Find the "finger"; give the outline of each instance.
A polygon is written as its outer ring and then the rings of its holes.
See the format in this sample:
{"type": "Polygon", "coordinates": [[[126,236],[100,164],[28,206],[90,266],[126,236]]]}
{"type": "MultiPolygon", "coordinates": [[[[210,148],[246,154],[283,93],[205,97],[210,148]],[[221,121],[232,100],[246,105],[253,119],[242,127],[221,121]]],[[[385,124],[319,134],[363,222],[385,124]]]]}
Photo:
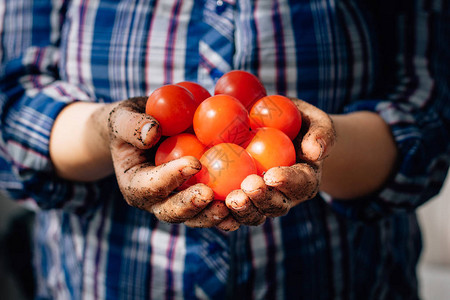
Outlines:
{"type": "Polygon", "coordinates": [[[216,227],[221,230],[226,231],[235,231],[235,230],[239,229],[240,225],[233,217],[234,216],[229,215],[226,219],[219,223],[216,227]]]}
{"type": "Polygon", "coordinates": [[[261,213],[268,217],[278,217],[286,215],[289,211],[292,206],[292,202],[281,192],[271,187],[268,187],[266,196],[267,200],[259,204],[258,209],[261,213]]]}
{"type": "MultiPolygon", "coordinates": [[[[215,198],[212,190],[204,184],[197,184],[175,194],[174,194],[163,201],[156,203],[150,207],[147,207],[147,210],[151,211],[159,220],[171,223],[178,223],[185,222],[194,217],[207,207],[210,202],[215,198]]],[[[212,207],[208,215],[211,219],[216,214],[223,214],[223,209],[219,207],[212,207]]]]}
{"type": "Polygon", "coordinates": [[[298,156],[310,161],[316,161],[321,160],[328,156],[336,138],[336,134],[333,123],[328,114],[316,107],[304,101],[297,99],[292,100],[296,104],[302,115],[302,126],[301,133],[298,137],[300,145],[298,156]]]}
{"type": "Polygon", "coordinates": [[[249,197],[254,205],[258,210],[261,214],[270,217],[274,217],[284,215],[289,211],[290,207],[290,203],[285,195],[267,185],[265,181],[262,177],[255,175],[250,175],[242,181],[241,187],[242,191],[249,197]]]}
{"type": "Polygon", "coordinates": [[[194,174],[198,172],[201,168],[201,163],[194,157],[189,156],[183,157],[155,167],[148,163],[132,164],[125,158],[121,161],[117,159],[118,154],[113,153],[113,158],[115,162],[116,174],[119,186],[128,203],[133,206],[140,206],[143,199],[150,205],[167,197],[178,187],[194,174]]]}
{"type": "Polygon", "coordinates": [[[292,205],[295,205],[301,202],[312,198],[317,194],[320,181],[320,167],[310,164],[302,163],[300,164],[296,164],[290,167],[277,167],[269,169],[264,176],[264,180],[266,184],[283,194],[286,198],[290,199],[292,205]]]}
{"type": "Polygon", "coordinates": [[[141,111],[141,101],[134,102],[131,100],[126,100],[125,102],[115,107],[111,112],[109,118],[109,124],[111,133],[115,138],[130,144],[140,149],[148,149],[157,143],[161,136],[161,129],[157,120],[141,111]]]}
{"type": "Polygon", "coordinates": [[[228,208],[236,221],[242,224],[254,226],[262,224],[265,221],[266,217],[259,212],[250,199],[242,190],[234,190],[227,196],[225,202],[228,208]]]}
{"type": "Polygon", "coordinates": [[[192,218],[185,221],[185,225],[190,227],[205,228],[213,227],[217,225],[223,221],[229,214],[229,210],[228,209],[223,201],[216,201],[218,200],[210,202],[208,206],[192,218]]]}
{"type": "Polygon", "coordinates": [[[247,195],[256,206],[258,206],[260,202],[266,201],[266,197],[267,187],[262,177],[255,174],[253,174],[248,176],[242,181],[241,186],[242,191],[247,195]]]}

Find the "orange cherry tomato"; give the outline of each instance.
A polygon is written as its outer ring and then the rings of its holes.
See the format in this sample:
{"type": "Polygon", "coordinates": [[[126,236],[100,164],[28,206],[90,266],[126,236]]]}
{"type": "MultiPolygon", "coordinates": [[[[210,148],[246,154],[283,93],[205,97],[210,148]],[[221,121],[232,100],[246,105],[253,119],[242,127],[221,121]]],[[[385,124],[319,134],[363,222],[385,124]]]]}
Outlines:
{"type": "Polygon", "coordinates": [[[167,138],[160,144],[156,152],[155,157],[155,165],[160,165],[169,161],[180,158],[184,156],[193,156],[200,159],[203,154],[207,150],[206,146],[199,141],[195,135],[187,133],[182,133],[167,138]]]}
{"type": "Polygon", "coordinates": [[[226,197],[232,190],[239,189],[242,181],[250,174],[256,174],[257,170],[254,160],[246,150],[238,145],[230,143],[221,143],[210,148],[204,153],[200,160],[202,164],[202,170],[198,173],[194,175],[196,182],[203,183],[209,186],[214,191],[215,199],[218,200],[225,200],[226,197]]]}
{"type": "Polygon", "coordinates": [[[181,86],[188,90],[192,93],[197,104],[198,105],[206,99],[210,97],[211,97],[211,95],[208,90],[199,84],[195,82],[187,81],[183,81],[175,84],[181,86]]]}
{"type": "Polygon", "coordinates": [[[290,138],[283,132],[275,128],[265,127],[261,128],[258,128],[253,138],[250,142],[246,149],[255,161],[256,166],[258,170],[258,175],[261,175],[269,169],[273,167],[282,166],[290,166],[296,163],[296,152],[293,144],[290,138]]]}
{"type": "Polygon", "coordinates": [[[296,137],[300,130],[302,122],[301,113],[293,102],[289,98],[279,95],[269,95],[258,100],[253,106],[250,111],[250,118],[251,128],[254,129],[262,127],[269,127],[276,128],[284,132],[292,140],[296,137]]]}
{"type": "Polygon", "coordinates": [[[233,96],[242,102],[245,107],[249,110],[256,101],[263,97],[267,95],[266,90],[264,86],[260,80],[254,75],[248,72],[239,70],[234,70],[224,74],[222,77],[220,77],[216,83],[214,93],[216,95],[221,94],[225,94],[233,96]]]}
{"type": "Polygon", "coordinates": [[[197,107],[194,97],[186,88],[176,85],[166,85],[157,89],[148,97],[146,105],[146,113],[152,116],[160,123],[162,131],[162,135],[167,136],[172,136],[182,132],[192,125],[193,116],[197,107]]]}
{"type": "Polygon", "coordinates": [[[234,143],[240,145],[245,145],[251,137],[249,116],[247,111],[240,101],[231,96],[222,94],[213,96],[203,101],[198,107],[194,114],[193,125],[194,131],[199,140],[205,145],[211,146],[221,143],[234,143]]]}

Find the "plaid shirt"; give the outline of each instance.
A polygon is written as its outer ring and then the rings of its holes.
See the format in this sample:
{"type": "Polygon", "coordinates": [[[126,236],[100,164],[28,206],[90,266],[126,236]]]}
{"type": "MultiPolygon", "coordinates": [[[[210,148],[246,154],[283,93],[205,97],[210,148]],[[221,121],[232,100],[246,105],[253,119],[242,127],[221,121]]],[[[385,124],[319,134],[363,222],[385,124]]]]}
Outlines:
{"type": "Polygon", "coordinates": [[[416,299],[418,291],[415,269],[421,247],[421,239],[414,209],[438,193],[446,174],[449,162],[450,95],[449,86],[449,7],[445,0],[377,1],[197,0],[115,0],[0,0],[0,7],[0,188],[16,199],[36,203],[37,211],[34,245],[38,299],[305,299],[416,299]],[[185,80],[196,81],[211,90],[219,76],[233,69],[244,69],[260,77],[270,94],[281,94],[304,99],[331,114],[365,110],[377,112],[389,124],[398,147],[399,157],[395,172],[380,191],[357,201],[345,202],[322,193],[314,199],[296,206],[286,216],[272,219],[257,227],[243,227],[230,234],[214,229],[194,229],[160,222],[149,213],[127,206],[113,176],[94,183],[78,183],[65,181],[54,174],[48,148],[52,124],[60,110],[73,101],[109,102],[145,95],[164,84],[185,80]]]}

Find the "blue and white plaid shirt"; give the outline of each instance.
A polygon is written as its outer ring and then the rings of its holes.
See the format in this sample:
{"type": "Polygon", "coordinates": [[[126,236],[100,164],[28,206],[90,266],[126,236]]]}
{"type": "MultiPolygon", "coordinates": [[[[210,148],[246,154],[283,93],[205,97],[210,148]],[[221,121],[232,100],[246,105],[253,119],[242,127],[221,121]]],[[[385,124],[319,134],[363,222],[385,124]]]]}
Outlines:
{"type": "Polygon", "coordinates": [[[421,247],[421,239],[414,209],[438,192],[447,173],[450,152],[449,57],[450,33],[448,1],[430,0],[400,1],[336,0],[194,0],[0,0],[0,188],[16,199],[31,201],[38,207],[35,231],[34,249],[38,299],[377,299],[416,299],[418,289],[415,270],[421,247]],[[54,174],[48,148],[51,126],[60,110],[73,101],[111,102],[148,94],[161,85],[185,80],[196,81],[211,90],[219,76],[233,69],[247,70],[260,77],[270,94],[281,94],[304,99],[330,113],[370,110],[379,113],[390,126],[399,150],[399,160],[394,173],[382,190],[357,201],[347,202],[321,195],[294,208],[284,217],[270,219],[259,227],[243,227],[231,234],[214,229],[196,229],[158,222],[151,214],[126,205],[113,177],[93,183],[67,182],[54,174]]]}

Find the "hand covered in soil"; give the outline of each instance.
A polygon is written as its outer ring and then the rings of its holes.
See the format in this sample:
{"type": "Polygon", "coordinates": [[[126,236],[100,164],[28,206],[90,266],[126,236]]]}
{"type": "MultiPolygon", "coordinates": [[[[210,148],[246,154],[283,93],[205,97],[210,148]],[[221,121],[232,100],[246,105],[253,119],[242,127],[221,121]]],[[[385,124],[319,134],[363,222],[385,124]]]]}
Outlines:
{"type": "Polygon", "coordinates": [[[186,180],[201,169],[201,164],[196,158],[189,156],[183,157],[158,166],[154,166],[154,147],[161,136],[161,132],[159,124],[155,119],[144,113],[145,109],[146,97],[140,97],[123,101],[112,109],[109,117],[110,145],[115,172],[121,192],[129,205],[142,209],[154,214],[160,220],[172,223],[183,223],[192,227],[212,227],[216,226],[224,230],[232,230],[238,228],[239,224],[233,219],[223,201],[214,201],[214,196],[212,190],[204,184],[197,184],[179,192],[173,192],[186,180]]]}
{"type": "Polygon", "coordinates": [[[284,215],[293,207],[304,201],[311,199],[317,194],[321,181],[323,159],[329,154],[336,139],[336,135],[332,120],[326,113],[312,105],[298,99],[292,99],[297,106],[301,113],[303,122],[301,132],[294,141],[296,148],[297,163],[289,167],[277,167],[269,169],[262,177],[255,175],[248,176],[241,184],[241,189],[232,191],[226,198],[226,204],[236,221],[243,225],[258,225],[263,223],[267,217],[276,217],[284,215]]]}

